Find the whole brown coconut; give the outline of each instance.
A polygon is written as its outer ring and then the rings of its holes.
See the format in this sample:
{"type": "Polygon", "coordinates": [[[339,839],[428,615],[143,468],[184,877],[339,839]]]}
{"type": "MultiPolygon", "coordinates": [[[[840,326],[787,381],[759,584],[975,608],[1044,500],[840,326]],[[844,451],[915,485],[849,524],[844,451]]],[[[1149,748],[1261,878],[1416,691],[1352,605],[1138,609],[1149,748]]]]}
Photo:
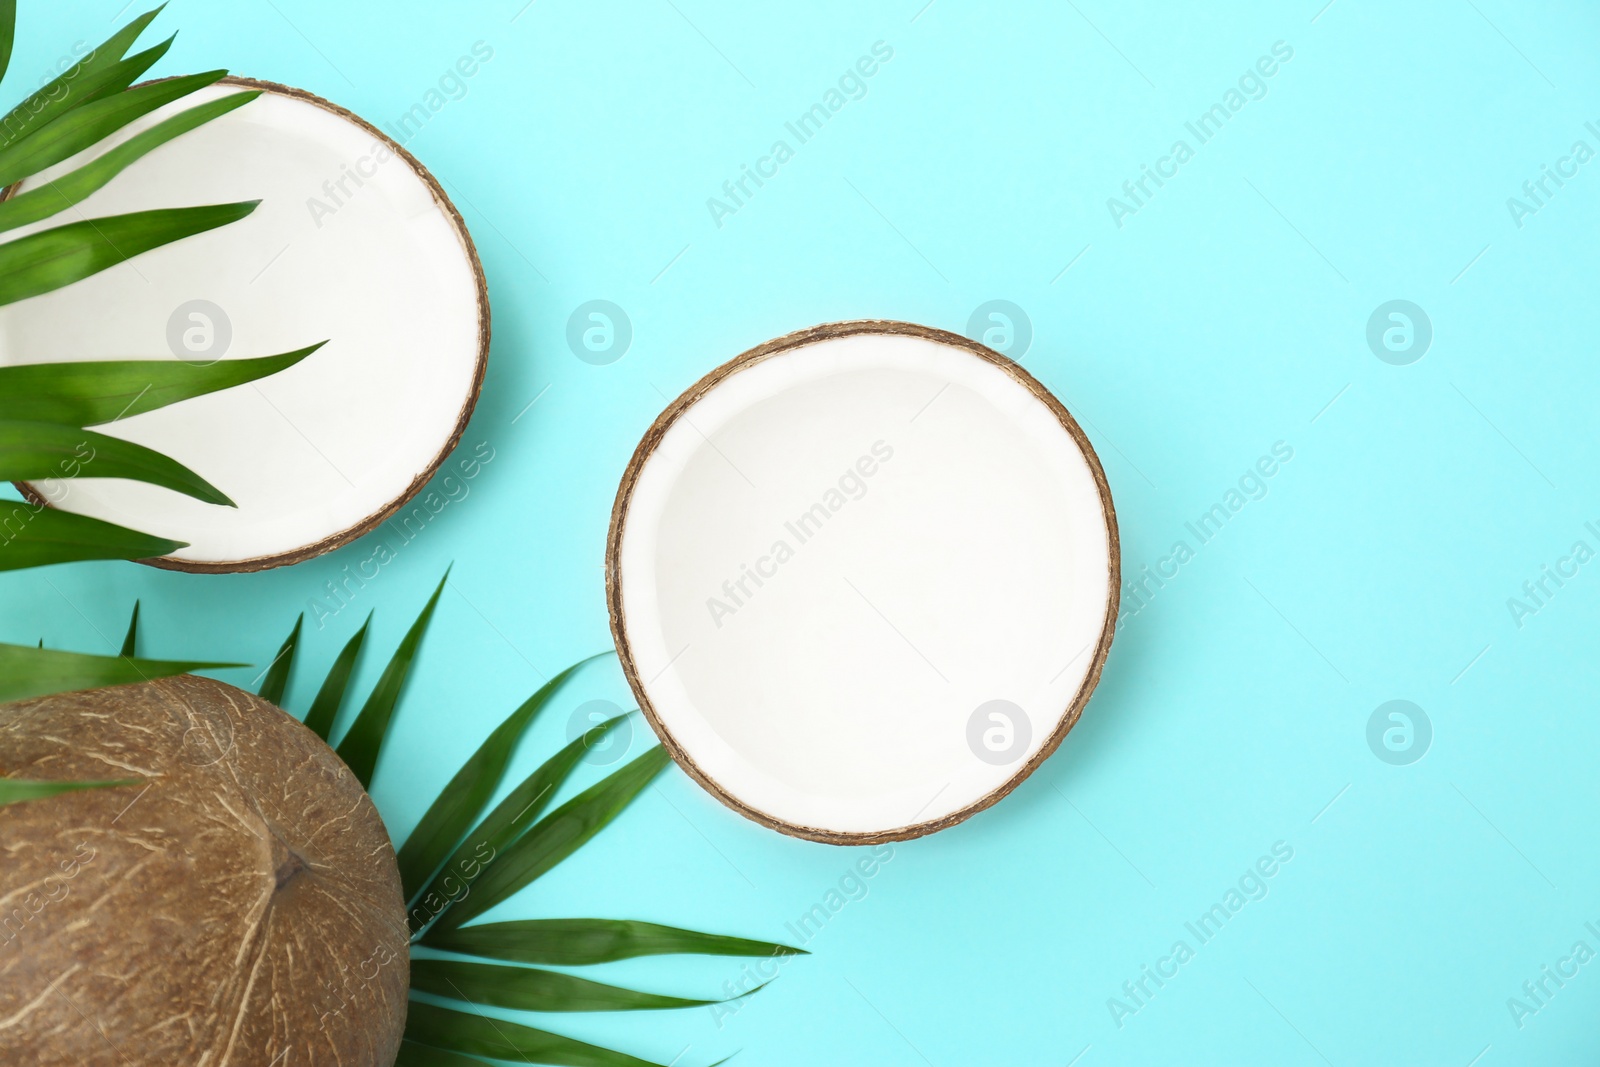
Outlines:
{"type": "Polygon", "coordinates": [[[236,688],[192,676],[11,704],[0,709],[0,776],[55,780],[144,779],[139,785],[85,791],[0,807],[0,1060],[7,1064],[208,1067],[390,1066],[396,1057],[405,1016],[409,975],[407,924],[395,854],[375,808],[358,781],[321,739],[278,708],[236,688]]]}

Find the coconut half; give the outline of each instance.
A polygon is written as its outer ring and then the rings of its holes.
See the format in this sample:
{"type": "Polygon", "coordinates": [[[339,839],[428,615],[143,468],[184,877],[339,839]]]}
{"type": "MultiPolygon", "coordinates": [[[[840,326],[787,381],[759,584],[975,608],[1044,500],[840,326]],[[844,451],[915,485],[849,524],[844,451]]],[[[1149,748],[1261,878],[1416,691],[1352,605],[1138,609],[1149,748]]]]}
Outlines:
{"type": "Polygon", "coordinates": [[[408,928],[395,853],[377,811],[354,775],[315,733],[266,701],[213,680],[183,677],[52,697],[0,707],[0,776],[42,780],[143,780],[121,788],[92,789],[0,808],[0,1060],[37,1067],[176,1065],[238,1067],[298,1064],[391,1067],[400,1045],[409,988],[408,928]]]}
{"type": "Polygon", "coordinates": [[[262,199],[254,213],[240,222],[159,248],[60,290],[0,308],[0,364],[157,357],[197,363],[286,352],[326,339],[325,347],[279,375],[113,423],[102,431],[155,449],[198,471],[239,505],[236,509],[212,506],[139,482],[92,478],[92,464],[73,482],[41,482],[24,490],[61,508],[190,544],[156,565],[192,571],[256,570],[296,562],[350,542],[399,510],[428,480],[464,432],[485,373],[489,338],[487,286],[465,223],[431,174],[389,137],[352,114],[312,94],[269,83],[231,77],[137,121],[104,142],[20,184],[25,189],[75,168],[185,107],[247,88],[264,89],[262,97],[155,150],[77,207],[73,219],[168,207],[262,199]]]}
{"type": "Polygon", "coordinates": [[[973,341],[942,331],[892,321],[825,325],[768,342],[713,371],[676,400],[647,432],[627,469],[614,507],[607,552],[608,601],[618,652],[642,709],[672,755],[700,783],[735,810],[769,827],[822,842],[863,843],[915,837],[952,825],[1002,798],[1053,751],[1076,720],[1100,674],[1113,634],[1119,579],[1117,532],[1109,489],[1092,446],[1062,404],[1018,365],[973,341]]]}

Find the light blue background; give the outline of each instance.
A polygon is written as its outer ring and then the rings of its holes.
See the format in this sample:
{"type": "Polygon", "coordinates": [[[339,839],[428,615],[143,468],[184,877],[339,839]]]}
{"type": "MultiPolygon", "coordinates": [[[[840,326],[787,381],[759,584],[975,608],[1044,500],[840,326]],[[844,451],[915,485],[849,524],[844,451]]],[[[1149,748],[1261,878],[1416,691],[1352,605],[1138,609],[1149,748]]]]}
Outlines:
{"type": "MultiPolygon", "coordinates": [[[[496,460],[347,610],[311,635],[290,703],[303,709],[319,674],[370,607],[384,656],[450,560],[456,566],[375,786],[376,801],[400,832],[495,723],[556,669],[607,646],[602,547],[615,484],[637,439],[671,395],[747,346],[817,321],[884,316],[961,330],[980,302],[1005,298],[1026,309],[1035,335],[1023,362],[1079,415],[1105,462],[1120,517],[1125,572],[1153,563],[1278,440],[1295,458],[1120,631],[1098,693],[1060,752],[998,808],[933,838],[905,844],[774,983],[720,1029],[708,1011],[529,1019],[663,1061],[703,1065],[737,1050],[748,1064],[1571,1064],[1600,1054],[1600,962],[1591,962],[1519,1030],[1506,1002],[1581,939],[1600,951],[1600,863],[1595,846],[1600,563],[1590,563],[1519,629],[1505,603],[1600,520],[1593,423],[1600,162],[1591,162],[1519,230],[1505,202],[1600,120],[1599,13],[1591,4],[1458,0],[1398,5],[1361,0],[1175,5],[824,2],[778,8],[713,0],[373,4],[345,0],[177,0],[155,28],[183,31],[161,74],[219,66],[312,89],[382,124],[405,112],[479,39],[495,56],[409,145],[455,194],[485,258],[496,324],[490,377],[465,443],[489,442],[496,460]],[[721,229],[705,203],[880,39],[895,57],[721,229]],[[1280,39],[1294,58],[1121,229],[1105,203],[1175,138],[1280,39]],[[627,309],[635,340],[619,363],[592,367],[566,348],[568,314],[597,297],[627,309]],[[1435,337],[1420,363],[1389,366],[1364,341],[1372,309],[1400,297],[1426,309],[1435,337]],[[1368,715],[1395,697],[1425,708],[1435,737],[1421,762],[1391,767],[1367,748],[1368,715]],[[1295,855],[1209,945],[1184,931],[1278,840],[1295,855]],[[1197,955],[1120,1029],[1106,1003],[1181,937],[1197,955]]],[[[498,914],[637,917],[777,940],[852,867],[855,852],[783,838],[731,814],[674,769],[596,844],[498,914]]],[[[4,576],[0,639],[113,651],[134,598],[144,600],[146,654],[265,661],[323,583],[372,552],[370,540],[299,567],[255,576],[194,577],[108,563],[4,576]]],[[[111,32],[120,2],[23,2],[18,77],[111,32]]],[[[606,975],[670,993],[714,995],[739,962],[658,960],[611,967],[606,975]]],[[[519,760],[523,770],[561,739],[568,713],[589,698],[628,699],[619,670],[606,663],[571,685],[519,760]]]]}

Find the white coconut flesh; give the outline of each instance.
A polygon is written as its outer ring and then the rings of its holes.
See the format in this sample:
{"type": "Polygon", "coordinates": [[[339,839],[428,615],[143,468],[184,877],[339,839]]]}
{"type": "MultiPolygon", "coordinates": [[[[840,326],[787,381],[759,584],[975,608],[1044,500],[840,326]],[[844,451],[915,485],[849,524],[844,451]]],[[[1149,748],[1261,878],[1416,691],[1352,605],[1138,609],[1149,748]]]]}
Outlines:
{"type": "Polygon", "coordinates": [[[681,762],[733,807],[778,829],[824,840],[914,836],[959,820],[1020,779],[1072,722],[1097,677],[1107,643],[1115,534],[1096,460],[1043,398],[1003,367],[956,340],[869,332],[814,341],[735,370],[681,411],[620,496],[610,560],[614,624],[641,701],[681,762]]]}
{"type": "MultiPolygon", "coordinates": [[[[261,199],[252,216],[155,250],[65,288],[0,308],[0,364],[140,358],[202,362],[283,353],[327,339],[326,347],[279,375],[116,422],[102,431],[155,449],[190,467],[237,503],[233,510],[132,481],[94,478],[92,462],[70,483],[42,482],[34,487],[59,507],[191,544],[172,559],[208,565],[290,559],[366,524],[413,490],[451,442],[475,395],[480,358],[479,279],[463,235],[426,180],[369,129],[305,99],[272,92],[151,152],[54,224],[133,211],[261,199]]],[[[22,184],[25,189],[70,170],[179,110],[241,89],[219,84],[155,113],[96,147],[22,184]]]]}

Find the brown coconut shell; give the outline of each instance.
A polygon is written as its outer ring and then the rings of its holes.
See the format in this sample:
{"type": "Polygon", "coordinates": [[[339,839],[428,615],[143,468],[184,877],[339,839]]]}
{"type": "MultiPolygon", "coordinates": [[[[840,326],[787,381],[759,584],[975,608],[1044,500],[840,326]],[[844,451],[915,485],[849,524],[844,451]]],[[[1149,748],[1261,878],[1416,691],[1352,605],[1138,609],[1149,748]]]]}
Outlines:
{"type": "Polygon", "coordinates": [[[0,775],[22,779],[71,780],[142,779],[137,785],[81,791],[0,808],[0,1060],[34,1067],[169,1064],[221,1067],[334,1064],[344,1067],[391,1067],[405,1020],[409,974],[407,920],[394,850],[374,805],[348,767],[313,732],[265,700],[212,680],[182,677],[18,703],[0,708],[0,775]]]}

